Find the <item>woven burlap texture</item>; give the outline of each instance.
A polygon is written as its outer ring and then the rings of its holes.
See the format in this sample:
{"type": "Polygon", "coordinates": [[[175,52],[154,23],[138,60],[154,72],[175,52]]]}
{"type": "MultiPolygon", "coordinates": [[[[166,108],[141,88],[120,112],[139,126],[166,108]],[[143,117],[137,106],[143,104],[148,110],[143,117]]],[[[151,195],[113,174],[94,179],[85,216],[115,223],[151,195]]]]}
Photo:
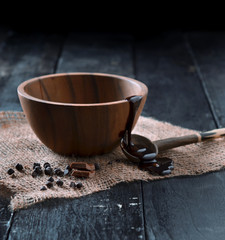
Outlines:
{"type": "MultiPolygon", "coordinates": [[[[0,112],[0,195],[4,195],[5,192],[10,193],[11,198],[10,207],[13,210],[24,208],[35,203],[43,201],[50,198],[74,198],[84,196],[96,192],[108,189],[121,182],[129,182],[137,180],[154,180],[179,176],[196,175],[218,170],[224,168],[225,162],[225,151],[224,149],[225,139],[221,138],[202,143],[193,144],[166,151],[160,154],[160,157],[166,156],[173,159],[175,168],[171,175],[163,176],[157,176],[141,170],[134,164],[127,160],[119,147],[111,153],[95,157],[83,158],[63,156],[56,154],[43,145],[34,134],[26,120],[24,114],[20,112],[0,112]],[[97,163],[101,166],[93,178],[78,180],[71,176],[61,177],[64,182],[63,187],[54,186],[54,187],[45,191],[40,191],[40,187],[46,184],[48,177],[44,175],[36,178],[31,177],[33,162],[39,162],[42,166],[45,162],[49,162],[53,168],[58,167],[65,169],[65,166],[75,161],[84,161],[88,163],[97,163]],[[21,163],[24,167],[24,172],[15,171],[14,177],[8,175],[7,170],[12,167],[14,170],[17,163],[21,163]],[[71,181],[82,181],[84,187],[79,190],[70,189],[69,185],[71,181]]],[[[133,132],[143,135],[153,140],[195,133],[194,130],[187,129],[172,125],[172,124],[141,116],[133,132]]]]}

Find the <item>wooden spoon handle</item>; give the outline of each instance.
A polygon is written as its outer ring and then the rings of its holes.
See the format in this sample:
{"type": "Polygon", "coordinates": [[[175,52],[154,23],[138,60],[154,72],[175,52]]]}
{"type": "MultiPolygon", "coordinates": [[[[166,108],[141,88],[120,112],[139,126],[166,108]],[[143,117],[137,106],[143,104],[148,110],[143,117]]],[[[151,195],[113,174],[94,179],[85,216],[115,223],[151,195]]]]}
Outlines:
{"type": "Polygon", "coordinates": [[[159,140],[153,142],[157,145],[159,151],[162,151],[177,147],[199,142],[211,139],[225,136],[225,128],[221,128],[219,129],[215,129],[210,131],[198,133],[195,134],[178,137],[175,137],[159,140]]]}

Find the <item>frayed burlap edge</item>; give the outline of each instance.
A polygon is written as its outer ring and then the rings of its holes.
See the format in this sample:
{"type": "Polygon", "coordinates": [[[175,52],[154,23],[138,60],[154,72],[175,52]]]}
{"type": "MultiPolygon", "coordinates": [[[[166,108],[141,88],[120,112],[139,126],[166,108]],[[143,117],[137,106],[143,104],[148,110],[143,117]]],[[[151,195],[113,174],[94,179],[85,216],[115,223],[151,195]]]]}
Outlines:
{"type": "MultiPolygon", "coordinates": [[[[126,159],[119,147],[111,153],[87,158],[69,157],[56,154],[43,145],[37,138],[29,126],[23,113],[19,112],[0,112],[0,182],[1,194],[7,191],[11,193],[10,209],[15,210],[27,207],[35,203],[39,202],[52,198],[74,198],[109,189],[116,184],[123,182],[129,182],[137,180],[142,180],[146,181],[173,177],[178,176],[197,175],[213,171],[217,171],[224,168],[225,164],[224,138],[214,140],[202,143],[193,144],[181,147],[161,153],[160,157],[166,156],[173,159],[175,168],[171,175],[164,176],[152,175],[145,171],[140,170],[137,166],[126,159]],[[93,178],[85,179],[76,179],[73,177],[61,177],[64,182],[63,187],[55,186],[47,191],[40,191],[40,187],[46,183],[48,177],[44,175],[36,178],[31,177],[32,167],[34,162],[39,162],[43,165],[44,162],[48,162],[54,167],[59,167],[63,169],[69,164],[75,161],[84,161],[90,163],[97,163],[101,166],[93,178]],[[10,168],[14,168],[17,163],[23,164],[24,168],[23,172],[15,171],[14,177],[8,175],[6,171],[10,168]],[[70,181],[81,181],[83,184],[83,188],[74,190],[69,187],[70,181]]],[[[149,137],[152,141],[164,138],[194,133],[194,130],[187,129],[172,125],[172,124],[141,116],[133,132],[149,137]]]]}

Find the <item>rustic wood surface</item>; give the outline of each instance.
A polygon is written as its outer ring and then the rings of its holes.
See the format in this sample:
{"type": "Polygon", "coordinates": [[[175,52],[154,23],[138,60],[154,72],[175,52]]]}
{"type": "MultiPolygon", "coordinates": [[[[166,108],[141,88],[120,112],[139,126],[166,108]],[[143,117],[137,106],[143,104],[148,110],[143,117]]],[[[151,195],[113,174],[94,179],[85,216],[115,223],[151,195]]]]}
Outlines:
{"type": "MultiPolygon", "coordinates": [[[[141,80],[149,86],[149,95],[143,111],[143,116],[150,116],[186,127],[203,131],[225,126],[225,110],[224,106],[225,98],[225,58],[225,32],[168,32],[145,36],[134,36],[130,34],[84,33],[50,34],[44,32],[26,34],[5,28],[0,30],[0,110],[21,110],[15,89],[19,83],[29,78],[51,73],[78,71],[103,72],[123,75],[141,80]]],[[[49,200],[10,214],[7,208],[9,201],[6,197],[0,197],[0,239],[128,239],[176,239],[224,239],[225,233],[225,172],[221,171],[200,176],[175,178],[162,181],[125,183],[119,184],[111,189],[78,199],[65,199],[49,200]]]]}

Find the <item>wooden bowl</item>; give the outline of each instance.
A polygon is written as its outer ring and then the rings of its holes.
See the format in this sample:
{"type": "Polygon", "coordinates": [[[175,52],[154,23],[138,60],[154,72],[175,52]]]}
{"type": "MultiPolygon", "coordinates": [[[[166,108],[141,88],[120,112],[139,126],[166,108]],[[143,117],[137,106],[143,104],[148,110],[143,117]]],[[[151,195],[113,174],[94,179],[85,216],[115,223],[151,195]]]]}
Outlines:
{"type": "Polygon", "coordinates": [[[109,74],[91,73],[61,73],[59,74],[53,74],[39,77],[28,80],[22,83],[18,87],[18,95],[24,112],[32,129],[37,136],[47,147],[60,154],[75,154],[81,156],[87,156],[101,154],[109,152],[119,145],[121,139],[124,134],[129,114],[129,104],[126,98],[135,95],[141,95],[143,98],[137,113],[134,124],[135,125],[145,103],[148,91],[147,87],[143,83],[127,77],[109,74]]]}

